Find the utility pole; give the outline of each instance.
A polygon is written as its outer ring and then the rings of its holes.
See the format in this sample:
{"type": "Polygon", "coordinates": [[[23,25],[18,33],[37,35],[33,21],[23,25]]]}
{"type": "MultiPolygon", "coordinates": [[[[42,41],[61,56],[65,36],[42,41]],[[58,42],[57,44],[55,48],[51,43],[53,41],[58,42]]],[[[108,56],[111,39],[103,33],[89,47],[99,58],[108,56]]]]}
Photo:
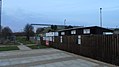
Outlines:
{"type": "Polygon", "coordinates": [[[102,8],[100,8],[100,25],[102,28],[102,8]]]}
{"type": "Polygon", "coordinates": [[[2,5],[2,0],[0,0],[0,35],[2,31],[1,21],[1,17],[2,5]]]}

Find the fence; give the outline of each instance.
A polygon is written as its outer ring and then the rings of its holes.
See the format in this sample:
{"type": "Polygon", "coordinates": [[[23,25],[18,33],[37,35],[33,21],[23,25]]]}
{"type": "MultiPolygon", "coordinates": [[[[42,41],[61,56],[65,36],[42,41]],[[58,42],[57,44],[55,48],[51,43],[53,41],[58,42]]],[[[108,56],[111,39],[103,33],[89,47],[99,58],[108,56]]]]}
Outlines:
{"type": "MultiPolygon", "coordinates": [[[[54,37],[54,41],[50,41],[49,43],[51,47],[53,47],[57,49],[59,49],[70,52],[84,56],[95,59],[109,63],[117,65],[119,65],[119,35],[85,35],[77,36],[79,35],[75,35],[71,36],[62,36],[54,37]]],[[[42,44],[45,44],[45,41],[42,41],[42,44]]]]}

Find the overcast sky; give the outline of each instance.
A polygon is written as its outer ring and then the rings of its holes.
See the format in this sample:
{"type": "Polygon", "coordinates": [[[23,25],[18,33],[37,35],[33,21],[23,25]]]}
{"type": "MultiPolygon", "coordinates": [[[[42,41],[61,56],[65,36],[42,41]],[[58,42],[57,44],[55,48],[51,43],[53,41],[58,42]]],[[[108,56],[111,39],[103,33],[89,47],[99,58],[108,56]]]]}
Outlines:
{"type": "Polygon", "coordinates": [[[103,26],[106,27],[114,27],[119,26],[119,0],[3,0],[2,9],[2,25],[5,26],[9,26],[14,31],[20,31],[27,23],[31,24],[31,23],[48,24],[63,24],[64,19],[67,19],[66,24],[69,25],[76,25],[87,26],[91,26],[95,25],[98,26],[99,24],[99,9],[100,7],[103,8],[103,26]]]}

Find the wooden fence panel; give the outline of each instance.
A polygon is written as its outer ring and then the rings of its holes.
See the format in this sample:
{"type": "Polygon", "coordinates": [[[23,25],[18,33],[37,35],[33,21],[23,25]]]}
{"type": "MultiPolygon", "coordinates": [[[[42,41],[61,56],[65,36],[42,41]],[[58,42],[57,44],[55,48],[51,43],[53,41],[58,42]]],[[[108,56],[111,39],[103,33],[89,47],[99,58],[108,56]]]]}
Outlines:
{"type": "Polygon", "coordinates": [[[61,41],[60,36],[56,37],[54,37],[54,42],[52,42],[52,47],[63,50],[77,54],[91,58],[106,62],[111,63],[117,65],[119,65],[119,35],[81,35],[81,44],[78,44],[78,35],[74,35],[70,36],[62,36],[62,44],[61,41]]]}

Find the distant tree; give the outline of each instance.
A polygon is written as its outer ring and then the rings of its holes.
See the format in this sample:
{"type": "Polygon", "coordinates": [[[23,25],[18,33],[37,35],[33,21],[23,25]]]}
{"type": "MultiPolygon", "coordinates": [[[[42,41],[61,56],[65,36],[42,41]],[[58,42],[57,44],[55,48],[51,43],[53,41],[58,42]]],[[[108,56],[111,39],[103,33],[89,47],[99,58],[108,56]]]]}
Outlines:
{"type": "Polygon", "coordinates": [[[51,25],[51,29],[53,30],[54,29],[54,25],[51,25]]]}
{"type": "Polygon", "coordinates": [[[5,39],[10,37],[11,35],[12,37],[12,33],[13,33],[11,29],[8,27],[4,27],[2,30],[2,35],[5,39]]]}
{"type": "Polygon", "coordinates": [[[51,32],[53,30],[49,29],[48,32],[51,32]]]}
{"type": "Polygon", "coordinates": [[[56,31],[57,29],[57,25],[51,25],[51,27],[52,31],[56,31]]]}
{"type": "Polygon", "coordinates": [[[44,29],[45,28],[37,28],[36,33],[37,34],[42,33],[44,29]]]}
{"type": "Polygon", "coordinates": [[[54,25],[54,29],[56,32],[57,28],[57,25],[54,25]]]}
{"type": "Polygon", "coordinates": [[[73,28],[73,26],[69,25],[68,28],[73,28]]]}
{"type": "Polygon", "coordinates": [[[33,26],[29,24],[26,24],[25,29],[24,27],[24,31],[26,35],[27,40],[31,39],[30,38],[30,36],[34,36],[34,34],[35,34],[33,30],[34,30],[33,26]]]}

